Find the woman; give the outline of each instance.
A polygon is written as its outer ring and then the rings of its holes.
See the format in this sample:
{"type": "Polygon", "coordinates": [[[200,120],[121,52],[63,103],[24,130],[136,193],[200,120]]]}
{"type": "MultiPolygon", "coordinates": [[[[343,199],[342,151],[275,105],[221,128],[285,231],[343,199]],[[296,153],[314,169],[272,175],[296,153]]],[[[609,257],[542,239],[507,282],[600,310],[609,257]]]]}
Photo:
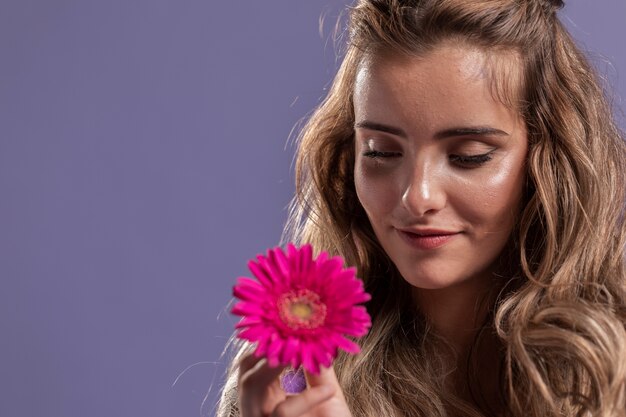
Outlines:
{"type": "Polygon", "coordinates": [[[308,389],[298,395],[286,396],[278,384],[281,368],[275,369],[249,355],[249,347],[243,345],[234,361],[220,406],[219,416],[574,416],[626,416],[626,277],[624,255],[626,232],[624,225],[626,148],[593,71],[555,15],[562,1],[534,0],[359,0],[351,11],[348,48],[329,95],[302,130],[298,152],[297,191],[286,238],[343,256],[348,264],[356,266],[372,299],[367,306],[373,322],[358,357],[341,356],[319,376],[307,375],[308,389]]]}

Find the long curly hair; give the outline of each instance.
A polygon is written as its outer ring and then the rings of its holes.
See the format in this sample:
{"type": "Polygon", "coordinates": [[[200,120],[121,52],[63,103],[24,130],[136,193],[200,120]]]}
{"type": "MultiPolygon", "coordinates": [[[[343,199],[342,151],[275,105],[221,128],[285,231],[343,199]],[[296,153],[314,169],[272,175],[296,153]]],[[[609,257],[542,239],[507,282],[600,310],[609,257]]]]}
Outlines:
{"type": "MultiPolygon", "coordinates": [[[[558,18],[556,10],[564,5],[558,0],[359,0],[350,10],[345,56],[328,94],[300,132],[296,166],[296,192],[283,238],[343,256],[348,264],[356,266],[372,299],[367,307],[374,321],[370,332],[362,342],[362,353],[357,356],[339,356],[334,366],[354,417],[402,416],[495,415],[528,416],[626,416],[626,226],[626,147],[624,136],[613,120],[611,109],[596,73],[558,18]],[[481,378],[486,364],[468,359],[466,385],[474,401],[463,401],[444,381],[451,368],[441,349],[446,346],[412,306],[409,288],[383,250],[356,195],[354,180],[354,117],[352,97],[357,69],[365,58],[384,51],[422,56],[444,41],[452,40],[478,47],[489,53],[514,55],[521,74],[520,86],[514,89],[504,68],[492,68],[492,94],[506,105],[515,107],[523,117],[528,133],[527,178],[522,209],[511,240],[501,257],[500,279],[507,281],[489,310],[488,320],[474,341],[473,352],[495,344],[497,354],[491,366],[500,377],[498,400],[486,399],[481,378]]],[[[233,365],[220,404],[219,416],[236,416],[236,369],[233,365]]],[[[242,345],[233,363],[249,348],[242,345]]]]}

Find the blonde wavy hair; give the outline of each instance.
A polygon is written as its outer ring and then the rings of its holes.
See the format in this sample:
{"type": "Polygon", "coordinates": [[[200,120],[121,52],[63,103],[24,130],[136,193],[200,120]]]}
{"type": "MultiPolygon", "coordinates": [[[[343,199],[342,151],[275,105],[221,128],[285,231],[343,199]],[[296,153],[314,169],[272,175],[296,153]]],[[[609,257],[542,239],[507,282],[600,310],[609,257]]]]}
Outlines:
{"type": "MultiPolygon", "coordinates": [[[[563,2],[556,0],[359,0],[350,10],[347,50],[329,93],[300,132],[296,168],[296,192],[284,238],[343,256],[348,264],[356,266],[373,300],[366,306],[374,321],[370,333],[362,341],[362,353],[357,356],[338,356],[334,367],[354,417],[467,415],[472,416],[626,416],[626,269],[625,265],[626,147],[623,134],[617,127],[598,77],[555,14],[563,2]],[[481,379],[484,369],[476,361],[468,360],[466,383],[474,401],[463,401],[443,380],[449,368],[441,353],[442,344],[424,318],[414,312],[407,285],[381,247],[357,198],[354,183],[354,119],[352,95],[358,65],[367,57],[382,51],[423,55],[447,40],[462,41],[487,51],[514,52],[521,75],[521,85],[515,95],[503,71],[493,77],[493,95],[521,112],[528,131],[527,180],[523,207],[509,245],[501,257],[500,279],[505,283],[472,347],[475,352],[488,343],[496,344],[501,361],[492,363],[500,378],[500,396],[494,409],[494,399],[486,400],[481,379]]],[[[219,406],[218,416],[237,416],[237,361],[251,347],[239,344],[219,406]]]]}

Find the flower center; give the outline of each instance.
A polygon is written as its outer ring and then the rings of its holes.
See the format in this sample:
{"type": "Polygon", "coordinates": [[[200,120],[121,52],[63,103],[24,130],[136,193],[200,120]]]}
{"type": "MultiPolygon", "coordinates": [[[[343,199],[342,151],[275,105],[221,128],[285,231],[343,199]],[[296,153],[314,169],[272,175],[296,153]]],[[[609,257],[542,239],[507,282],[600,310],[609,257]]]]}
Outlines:
{"type": "Polygon", "coordinates": [[[326,305],[321,302],[319,295],[314,292],[307,289],[301,289],[286,293],[280,296],[277,304],[279,315],[283,323],[293,330],[308,329],[314,329],[323,324],[326,316],[326,305]]]}

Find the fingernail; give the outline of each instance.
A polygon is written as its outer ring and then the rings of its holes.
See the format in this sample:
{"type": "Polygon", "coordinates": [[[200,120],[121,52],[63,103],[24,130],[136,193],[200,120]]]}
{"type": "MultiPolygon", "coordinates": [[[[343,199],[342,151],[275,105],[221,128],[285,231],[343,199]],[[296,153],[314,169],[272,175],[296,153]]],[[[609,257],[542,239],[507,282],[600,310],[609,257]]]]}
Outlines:
{"type": "Polygon", "coordinates": [[[306,381],[303,372],[300,367],[299,369],[295,371],[292,369],[288,371],[280,378],[280,382],[282,387],[286,393],[295,394],[303,391],[306,387],[306,381]]]}

